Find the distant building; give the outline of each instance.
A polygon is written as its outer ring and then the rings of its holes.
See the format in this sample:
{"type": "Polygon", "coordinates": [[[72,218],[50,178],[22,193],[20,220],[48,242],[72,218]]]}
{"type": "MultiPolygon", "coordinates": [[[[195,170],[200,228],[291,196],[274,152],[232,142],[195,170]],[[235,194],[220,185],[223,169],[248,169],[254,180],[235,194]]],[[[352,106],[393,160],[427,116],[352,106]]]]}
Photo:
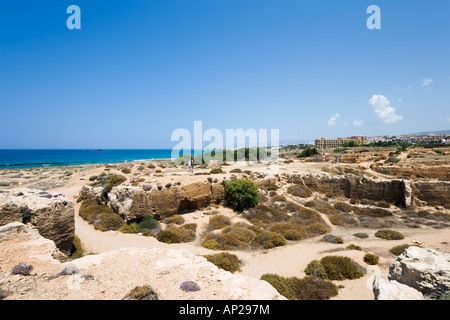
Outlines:
{"type": "Polygon", "coordinates": [[[353,136],[348,138],[326,139],[322,138],[320,139],[316,139],[315,142],[315,148],[318,149],[337,148],[344,147],[345,144],[352,142],[354,142],[359,145],[368,143],[366,137],[360,136],[353,136]]]}
{"type": "Polygon", "coordinates": [[[430,135],[423,137],[423,141],[426,142],[431,142],[433,141],[440,142],[449,138],[450,137],[449,135],[445,135],[433,134],[435,135],[430,135]]]}

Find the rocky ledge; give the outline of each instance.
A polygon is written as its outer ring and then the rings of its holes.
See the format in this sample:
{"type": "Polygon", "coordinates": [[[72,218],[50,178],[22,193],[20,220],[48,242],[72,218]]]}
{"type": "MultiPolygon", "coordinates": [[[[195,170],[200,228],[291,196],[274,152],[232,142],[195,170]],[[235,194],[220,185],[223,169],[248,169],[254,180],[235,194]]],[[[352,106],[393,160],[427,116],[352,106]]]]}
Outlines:
{"type": "Polygon", "coordinates": [[[39,190],[26,188],[20,188],[16,189],[12,189],[8,192],[4,192],[0,193],[0,226],[13,222],[29,223],[37,229],[42,236],[55,242],[58,249],[68,255],[71,251],[73,244],[75,225],[74,214],[75,216],[75,208],[74,203],[62,195],[58,194],[51,194],[47,192],[39,190]]]}
{"type": "Polygon", "coordinates": [[[210,299],[225,300],[260,300],[285,299],[267,282],[241,275],[236,275],[218,268],[203,257],[194,255],[183,249],[141,248],[124,248],[95,255],[89,255],[72,261],[62,262],[55,258],[58,251],[53,242],[40,236],[37,230],[21,223],[16,222],[0,227],[0,254],[2,261],[0,280],[0,299],[15,300],[37,299],[66,300],[80,299],[107,300],[123,299],[135,287],[149,285],[155,290],[160,300],[206,300],[210,299]],[[179,286],[186,281],[194,281],[201,290],[190,292],[182,291],[179,286]],[[32,270],[24,274],[11,271],[20,263],[32,270]]]}

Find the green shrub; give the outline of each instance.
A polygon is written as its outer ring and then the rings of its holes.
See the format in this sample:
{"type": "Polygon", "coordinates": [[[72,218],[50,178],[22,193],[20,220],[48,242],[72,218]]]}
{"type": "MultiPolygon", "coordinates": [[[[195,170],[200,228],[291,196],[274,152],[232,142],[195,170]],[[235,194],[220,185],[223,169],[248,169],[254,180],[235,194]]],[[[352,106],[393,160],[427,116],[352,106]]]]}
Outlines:
{"type": "Polygon", "coordinates": [[[223,174],[227,173],[225,172],[220,168],[215,168],[213,169],[208,173],[213,174],[223,174]]]}
{"type": "Polygon", "coordinates": [[[367,233],[356,233],[352,235],[355,235],[353,236],[363,239],[367,239],[369,237],[367,233]]]}
{"type": "Polygon", "coordinates": [[[327,277],[327,275],[323,266],[320,261],[316,260],[312,260],[307,266],[305,270],[305,272],[307,275],[317,277],[322,279],[326,279],[327,277]]]}
{"type": "Polygon", "coordinates": [[[76,259],[82,257],[83,257],[84,253],[81,242],[80,238],[76,235],[74,235],[73,244],[72,249],[70,255],[70,259],[76,259]]]}
{"type": "Polygon", "coordinates": [[[268,249],[273,248],[279,246],[283,246],[287,244],[286,240],[281,234],[274,232],[265,232],[261,234],[256,236],[252,241],[252,245],[255,247],[261,247],[265,249],[268,249]]]}
{"type": "Polygon", "coordinates": [[[145,285],[143,286],[137,286],[131,290],[130,291],[123,299],[124,300],[158,300],[158,295],[156,291],[150,286],[149,285],[145,285]]]}
{"type": "Polygon", "coordinates": [[[137,223],[136,222],[133,222],[129,223],[123,224],[119,230],[120,232],[125,233],[139,233],[140,231],[137,223]]]}
{"type": "Polygon", "coordinates": [[[390,211],[380,208],[374,208],[366,207],[360,208],[355,206],[354,209],[354,213],[361,216],[374,217],[386,217],[394,215],[390,211]]]}
{"type": "Polygon", "coordinates": [[[162,222],[166,224],[170,224],[172,223],[179,224],[183,224],[185,221],[183,216],[178,214],[172,216],[164,218],[162,222]]]}
{"type": "Polygon", "coordinates": [[[196,230],[197,224],[193,223],[189,224],[188,224],[177,227],[174,225],[169,225],[166,229],[166,231],[169,231],[174,233],[178,236],[179,242],[189,242],[195,240],[196,236],[196,230]]]}
{"type": "Polygon", "coordinates": [[[349,245],[345,248],[348,250],[355,250],[362,251],[362,250],[361,246],[356,245],[352,244],[349,245]]]}
{"type": "Polygon", "coordinates": [[[90,224],[94,224],[95,229],[103,231],[114,230],[118,230],[123,224],[123,220],[119,215],[114,213],[110,207],[106,205],[101,205],[86,200],[82,202],[79,211],[79,215],[90,224]]]}
{"type": "Polygon", "coordinates": [[[375,233],[375,236],[383,239],[390,240],[400,240],[404,239],[404,235],[399,232],[392,230],[380,230],[375,233]]]}
{"type": "Polygon", "coordinates": [[[127,174],[131,173],[131,170],[129,168],[125,168],[121,170],[123,172],[121,173],[127,174]]]}
{"type": "Polygon", "coordinates": [[[208,239],[202,243],[202,246],[208,249],[213,250],[220,250],[222,246],[214,239],[208,239]]]}
{"type": "Polygon", "coordinates": [[[156,237],[158,241],[170,244],[173,243],[180,243],[181,241],[181,240],[178,234],[170,230],[161,230],[157,235],[156,237]]]}
{"type": "Polygon", "coordinates": [[[377,265],[379,261],[379,257],[378,256],[373,254],[368,253],[366,254],[365,254],[363,258],[364,262],[365,262],[370,265],[377,265]]]}
{"type": "Polygon", "coordinates": [[[306,230],[309,238],[310,237],[325,234],[328,232],[328,227],[321,223],[311,223],[306,226],[306,230]]]}
{"type": "Polygon", "coordinates": [[[209,222],[207,228],[209,230],[216,230],[224,228],[226,226],[231,225],[231,221],[230,218],[220,214],[210,217],[209,222]]]}
{"type": "Polygon", "coordinates": [[[326,256],[320,260],[321,264],[322,264],[327,275],[327,279],[331,280],[335,280],[356,279],[362,277],[364,274],[363,268],[351,259],[349,257],[339,256],[326,256]]]}
{"type": "Polygon", "coordinates": [[[285,239],[290,240],[299,240],[303,239],[307,237],[307,233],[305,227],[302,226],[297,224],[286,222],[276,222],[271,225],[270,229],[272,232],[276,232],[282,235],[285,239]]]}
{"type": "Polygon", "coordinates": [[[406,249],[410,247],[410,245],[408,244],[402,244],[404,245],[399,245],[392,248],[388,251],[390,252],[396,256],[398,256],[402,254],[406,249]]]}
{"type": "Polygon", "coordinates": [[[290,300],[296,300],[297,296],[288,278],[275,274],[271,274],[267,273],[261,276],[260,280],[264,280],[270,284],[277,290],[279,294],[290,300]]]}
{"type": "Polygon", "coordinates": [[[279,208],[271,206],[263,205],[262,204],[250,209],[244,216],[249,220],[253,222],[269,223],[275,222],[279,222],[288,220],[289,216],[288,214],[279,208]]]}
{"type": "Polygon", "coordinates": [[[220,253],[212,255],[204,255],[204,256],[207,260],[215,265],[219,268],[223,269],[232,273],[239,271],[242,264],[242,260],[239,259],[236,255],[225,252],[224,253],[220,253]]]}
{"type": "Polygon", "coordinates": [[[149,216],[145,216],[138,222],[137,223],[138,229],[142,232],[145,230],[150,230],[160,228],[158,221],[153,218],[154,217],[149,216]]]}
{"type": "Polygon", "coordinates": [[[103,213],[113,213],[112,209],[109,206],[105,205],[100,205],[86,200],[82,202],[82,203],[79,210],[79,214],[83,219],[87,221],[91,224],[97,219],[97,217],[103,213]]]}
{"type": "Polygon", "coordinates": [[[225,197],[227,201],[234,210],[241,212],[250,208],[255,207],[258,203],[258,190],[254,183],[250,180],[244,179],[237,179],[237,180],[225,182],[225,197]]]}
{"type": "Polygon", "coordinates": [[[290,300],[326,300],[338,294],[338,289],[332,282],[315,277],[307,277],[300,279],[296,277],[283,277],[276,274],[263,274],[260,279],[268,282],[283,296],[290,300]]]}
{"type": "Polygon", "coordinates": [[[120,216],[120,215],[110,212],[104,212],[93,222],[95,229],[102,231],[118,230],[123,224],[123,220],[120,216]]]}
{"type": "Polygon", "coordinates": [[[288,187],[287,192],[292,195],[298,197],[307,198],[311,196],[312,195],[312,191],[309,187],[297,184],[288,187]]]}
{"type": "Polygon", "coordinates": [[[337,210],[348,213],[352,211],[353,211],[353,206],[349,204],[342,202],[337,202],[333,207],[337,210]]]}
{"type": "Polygon", "coordinates": [[[298,300],[327,300],[334,296],[338,295],[338,289],[335,284],[330,281],[315,277],[305,277],[301,279],[294,277],[291,280],[291,284],[296,295],[298,300]]]}

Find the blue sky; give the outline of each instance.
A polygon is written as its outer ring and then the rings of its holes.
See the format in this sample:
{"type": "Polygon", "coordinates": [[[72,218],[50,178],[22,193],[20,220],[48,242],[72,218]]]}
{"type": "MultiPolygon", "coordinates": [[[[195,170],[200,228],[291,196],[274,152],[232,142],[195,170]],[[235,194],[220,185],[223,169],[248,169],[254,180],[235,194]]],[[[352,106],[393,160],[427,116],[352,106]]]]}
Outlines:
{"type": "Polygon", "coordinates": [[[450,129],[450,0],[417,1],[347,0],[343,1],[257,0],[133,0],[113,1],[57,0],[51,1],[3,1],[0,6],[0,148],[172,148],[171,133],[178,128],[193,130],[194,120],[202,120],[204,129],[279,129],[281,141],[290,140],[407,133],[450,129]],[[81,30],[68,30],[66,8],[73,3],[81,8],[81,30]],[[381,30],[368,30],[366,8],[374,4],[381,8],[381,30]]]}

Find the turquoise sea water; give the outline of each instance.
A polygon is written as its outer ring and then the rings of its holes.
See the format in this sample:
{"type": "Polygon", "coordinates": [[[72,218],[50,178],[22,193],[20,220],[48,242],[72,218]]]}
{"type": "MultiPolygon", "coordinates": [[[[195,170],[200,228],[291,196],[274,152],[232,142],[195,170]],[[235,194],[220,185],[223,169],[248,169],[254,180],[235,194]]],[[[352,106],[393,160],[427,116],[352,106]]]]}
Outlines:
{"type": "MultiPolygon", "coordinates": [[[[128,162],[137,160],[160,159],[166,159],[171,158],[172,149],[105,149],[101,150],[87,149],[53,149],[49,150],[45,149],[4,149],[0,151],[0,168],[22,168],[43,167],[64,166],[73,165],[94,164],[115,163],[128,162]]],[[[194,156],[200,152],[193,152],[194,156]]]]}

